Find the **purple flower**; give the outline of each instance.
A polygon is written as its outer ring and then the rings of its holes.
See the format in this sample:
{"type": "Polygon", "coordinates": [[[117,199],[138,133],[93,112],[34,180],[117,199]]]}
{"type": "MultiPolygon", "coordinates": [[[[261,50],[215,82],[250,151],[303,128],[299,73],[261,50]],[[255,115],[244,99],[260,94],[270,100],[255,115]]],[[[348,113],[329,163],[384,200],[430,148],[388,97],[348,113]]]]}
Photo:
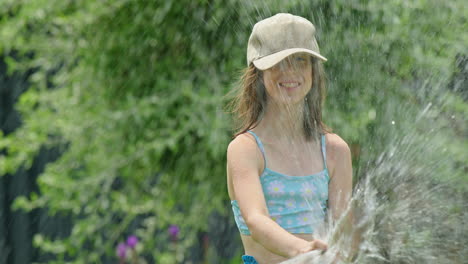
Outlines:
{"type": "Polygon", "coordinates": [[[116,250],[117,256],[121,259],[125,259],[126,255],[127,248],[126,244],[122,242],[123,243],[119,243],[116,250]]]}
{"type": "Polygon", "coordinates": [[[179,228],[177,225],[171,225],[168,229],[169,234],[172,240],[177,240],[180,229],[179,228]]]}
{"type": "Polygon", "coordinates": [[[127,246],[133,249],[134,249],[136,245],[138,242],[138,238],[136,236],[132,235],[128,237],[127,240],[127,246]]]}

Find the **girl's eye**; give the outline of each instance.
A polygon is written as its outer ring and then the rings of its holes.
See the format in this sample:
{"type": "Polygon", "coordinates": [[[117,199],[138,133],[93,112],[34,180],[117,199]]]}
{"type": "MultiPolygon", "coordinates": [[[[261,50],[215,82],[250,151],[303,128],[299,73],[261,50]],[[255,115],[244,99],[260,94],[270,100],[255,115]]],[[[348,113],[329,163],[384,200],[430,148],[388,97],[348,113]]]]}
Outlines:
{"type": "Polygon", "coordinates": [[[307,60],[303,57],[298,57],[297,56],[296,61],[302,62],[305,62],[307,60]]]}

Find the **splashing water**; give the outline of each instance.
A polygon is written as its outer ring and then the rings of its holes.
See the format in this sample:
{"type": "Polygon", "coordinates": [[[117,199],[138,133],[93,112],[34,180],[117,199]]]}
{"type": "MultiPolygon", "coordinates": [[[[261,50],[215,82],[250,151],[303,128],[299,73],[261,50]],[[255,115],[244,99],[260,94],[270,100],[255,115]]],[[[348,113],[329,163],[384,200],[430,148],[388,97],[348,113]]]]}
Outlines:
{"type": "MultiPolygon", "coordinates": [[[[361,180],[356,186],[348,210],[353,216],[352,224],[347,226],[346,216],[333,225],[329,225],[324,235],[315,235],[329,243],[329,248],[325,253],[313,251],[284,262],[283,264],[329,263],[466,263],[468,259],[467,239],[468,229],[468,213],[466,209],[467,197],[450,181],[440,181],[437,174],[443,166],[448,166],[450,157],[446,156],[445,160],[435,159],[431,153],[444,151],[444,146],[431,140],[438,135],[435,129],[422,133],[414,128],[418,125],[409,123],[404,136],[394,136],[392,141],[373,164],[367,164],[368,170],[362,175],[361,180]]],[[[427,117],[432,105],[428,104],[417,118],[417,122],[427,121],[427,117]]],[[[391,121],[389,126],[395,126],[395,122],[391,121]]]]}

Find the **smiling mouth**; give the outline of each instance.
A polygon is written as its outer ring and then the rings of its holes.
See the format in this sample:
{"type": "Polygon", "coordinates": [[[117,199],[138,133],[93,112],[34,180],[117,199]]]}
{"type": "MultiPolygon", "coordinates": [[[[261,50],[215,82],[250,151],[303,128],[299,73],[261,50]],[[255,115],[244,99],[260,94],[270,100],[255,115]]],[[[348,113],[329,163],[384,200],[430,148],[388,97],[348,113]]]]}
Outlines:
{"type": "Polygon", "coordinates": [[[288,90],[296,88],[300,86],[302,84],[298,82],[280,82],[279,85],[280,87],[288,89],[288,90]]]}

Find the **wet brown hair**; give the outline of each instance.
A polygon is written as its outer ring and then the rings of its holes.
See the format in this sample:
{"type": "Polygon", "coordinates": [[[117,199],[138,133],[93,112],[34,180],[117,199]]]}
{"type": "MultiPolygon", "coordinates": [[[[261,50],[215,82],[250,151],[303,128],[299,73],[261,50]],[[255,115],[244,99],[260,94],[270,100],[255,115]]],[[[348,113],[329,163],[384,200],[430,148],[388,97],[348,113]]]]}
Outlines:
{"type": "MultiPolygon", "coordinates": [[[[267,104],[267,97],[266,90],[262,81],[263,76],[262,71],[259,70],[251,63],[243,72],[236,90],[234,90],[234,97],[231,101],[228,106],[231,111],[237,120],[234,137],[244,133],[248,130],[255,128],[258,124],[262,117],[267,104]]],[[[303,122],[304,134],[307,140],[313,139],[317,139],[320,134],[330,133],[332,131],[322,122],[322,108],[325,98],[325,74],[321,62],[311,57],[312,65],[312,75],[313,79],[312,88],[306,96],[304,102],[305,105],[304,110],[303,122]]]]}

